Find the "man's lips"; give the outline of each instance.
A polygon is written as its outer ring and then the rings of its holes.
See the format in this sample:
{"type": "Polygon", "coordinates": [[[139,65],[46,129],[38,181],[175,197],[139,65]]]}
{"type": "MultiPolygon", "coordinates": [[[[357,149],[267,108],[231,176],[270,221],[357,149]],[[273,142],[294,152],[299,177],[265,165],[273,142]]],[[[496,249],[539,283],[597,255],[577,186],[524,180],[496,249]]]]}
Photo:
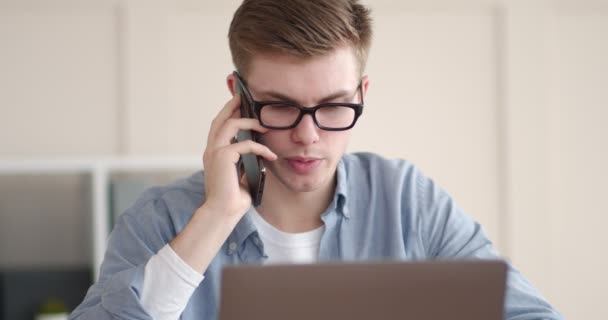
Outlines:
{"type": "Polygon", "coordinates": [[[287,162],[292,170],[299,174],[309,174],[318,167],[322,160],[321,158],[303,157],[298,156],[294,157],[286,157],[287,162]]]}
{"type": "Polygon", "coordinates": [[[307,162],[311,161],[320,160],[320,158],[316,157],[311,157],[297,156],[293,156],[291,157],[287,157],[285,158],[289,161],[296,161],[307,162]]]}

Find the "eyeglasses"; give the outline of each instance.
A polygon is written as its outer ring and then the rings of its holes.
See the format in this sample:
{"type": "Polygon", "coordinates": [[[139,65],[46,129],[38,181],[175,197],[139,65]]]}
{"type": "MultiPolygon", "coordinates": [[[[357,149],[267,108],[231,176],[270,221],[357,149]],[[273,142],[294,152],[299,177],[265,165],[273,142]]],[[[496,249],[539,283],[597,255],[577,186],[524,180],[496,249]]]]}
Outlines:
{"type": "Polygon", "coordinates": [[[239,74],[235,70],[234,74],[241,89],[245,97],[252,106],[255,114],[263,127],[276,130],[285,130],[293,128],[297,126],[306,114],[311,114],[315,124],[321,129],[329,131],[342,131],[350,129],[354,126],[357,120],[361,116],[363,109],[363,98],[362,83],[359,83],[357,89],[361,98],[361,103],[325,103],[312,107],[303,107],[293,102],[285,101],[255,101],[239,74]]]}

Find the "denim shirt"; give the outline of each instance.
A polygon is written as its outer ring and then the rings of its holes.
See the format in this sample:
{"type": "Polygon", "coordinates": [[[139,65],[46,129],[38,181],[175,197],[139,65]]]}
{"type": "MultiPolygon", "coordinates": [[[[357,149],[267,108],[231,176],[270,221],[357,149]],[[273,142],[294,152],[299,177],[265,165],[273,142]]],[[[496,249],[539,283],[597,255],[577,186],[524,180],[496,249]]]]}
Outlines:
{"type": "MultiPolygon", "coordinates": [[[[337,183],[333,200],[321,217],[326,229],[320,241],[319,262],[342,261],[370,261],[378,260],[409,261],[443,259],[495,259],[499,257],[480,225],[463,212],[449,195],[410,163],[403,160],[388,160],[370,153],[345,154],[337,166],[337,183]]],[[[99,279],[89,290],[82,304],[70,315],[70,319],[151,319],[140,304],[145,265],[149,259],[181,231],[204,200],[204,172],[199,172],[186,179],[164,187],[157,187],[147,190],[133,206],[120,216],[110,236],[99,279]]],[[[212,320],[217,318],[218,313],[221,270],[225,265],[262,263],[265,258],[264,246],[252,221],[250,213],[246,213],[229,236],[204,273],[205,278],[194,292],[180,319],[212,320]]],[[[509,267],[505,307],[505,319],[562,319],[558,312],[552,308],[518,271],[509,267]]]]}

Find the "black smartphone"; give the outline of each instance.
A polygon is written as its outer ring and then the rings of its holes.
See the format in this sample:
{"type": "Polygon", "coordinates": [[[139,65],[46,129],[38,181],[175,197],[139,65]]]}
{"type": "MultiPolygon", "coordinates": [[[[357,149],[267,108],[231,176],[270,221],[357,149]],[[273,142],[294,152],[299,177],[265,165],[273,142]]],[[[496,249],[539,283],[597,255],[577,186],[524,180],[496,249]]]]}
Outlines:
{"type": "MultiPolygon", "coordinates": [[[[244,171],[252,200],[252,204],[255,208],[261,204],[264,188],[264,184],[266,175],[264,163],[262,158],[253,154],[244,154],[241,157],[237,166],[238,173],[238,177],[242,177],[242,169],[244,171]]],[[[245,89],[243,88],[244,84],[238,75],[235,73],[237,83],[235,92],[241,96],[241,104],[240,109],[241,117],[257,119],[252,104],[252,97],[249,97],[245,89]]],[[[249,130],[240,130],[237,134],[236,138],[237,142],[248,140],[252,140],[258,143],[258,135],[256,132],[249,130]]]]}

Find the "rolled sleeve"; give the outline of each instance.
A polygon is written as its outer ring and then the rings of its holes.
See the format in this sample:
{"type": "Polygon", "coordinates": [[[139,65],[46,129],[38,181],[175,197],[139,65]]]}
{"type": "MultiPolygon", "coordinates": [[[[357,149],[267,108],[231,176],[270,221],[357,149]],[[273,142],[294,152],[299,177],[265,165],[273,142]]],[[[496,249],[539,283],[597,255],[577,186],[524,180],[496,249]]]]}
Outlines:
{"type": "Polygon", "coordinates": [[[167,215],[159,214],[159,212],[167,211],[162,200],[141,201],[120,216],[109,238],[107,250],[101,267],[99,280],[91,287],[82,303],[73,312],[68,319],[132,319],[151,320],[152,318],[141,304],[141,296],[144,280],[146,263],[155,253],[173,238],[167,215]]]}

